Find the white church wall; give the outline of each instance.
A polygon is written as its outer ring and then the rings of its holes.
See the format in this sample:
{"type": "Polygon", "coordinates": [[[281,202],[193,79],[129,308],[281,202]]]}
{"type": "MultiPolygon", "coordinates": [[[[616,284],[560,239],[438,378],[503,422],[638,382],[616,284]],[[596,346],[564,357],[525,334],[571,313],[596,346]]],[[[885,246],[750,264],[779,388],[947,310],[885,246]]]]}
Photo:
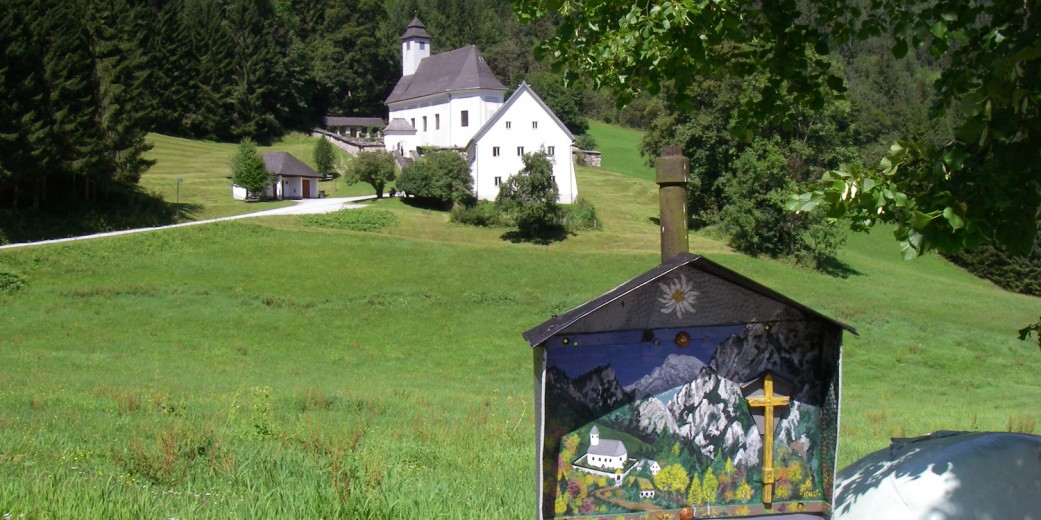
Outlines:
{"type": "MultiPolygon", "coordinates": [[[[398,104],[390,109],[390,119],[401,118],[413,125],[416,129],[415,139],[407,142],[412,148],[406,148],[406,153],[420,146],[454,147],[463,148],[475,134],[503,103],[501,92],[474,91],[466,93],[445,94],[404,103],[398,104]],[[462,125],[462,111],[467,111],[467,127],[462,125]]],[[[396,143],[401,140],[395,137],[396,141],[386,140],[388,150],[396,149],[396,143]]]]}
{"type": "Polygon", "coordinates": [[[477,198],[485,200],[494,200],[498,193],[499,185],[523,168],[522,154],[545,150],[553,164],[553,174],[560,193],[559,203],[573,203],[577,194],[577,189],[571,153],[571,140],[534,98],[526,94],[514,102],[505,113],[498,116],[491,128],[483,134],[473,150],[471,161],[477,198]]]}

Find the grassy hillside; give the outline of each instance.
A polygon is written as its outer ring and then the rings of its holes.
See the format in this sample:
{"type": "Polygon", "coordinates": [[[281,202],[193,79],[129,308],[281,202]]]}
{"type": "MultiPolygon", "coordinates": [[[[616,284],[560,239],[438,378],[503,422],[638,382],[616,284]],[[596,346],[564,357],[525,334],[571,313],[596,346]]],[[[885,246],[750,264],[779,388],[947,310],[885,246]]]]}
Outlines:
{"type": "MultiPolygon", "coordinates": [[[[23,281],[20,290],[0,275],[0,367],[0,512],[16,517],[163,518],[293,517],[400,518],[530,518],[534,511],[531,352],[519,334],[558,312],[584,302],[657,264],[656,186],[632,175],[582,168],[578,172],[582,194],[595,204],[605,227],[545,246],[507,242],[501,229],[473,229],[449,223],[445,214],[415,209],[389,199],[375,204],[396,214],[399,224],[375,234],[311,228],[292,216],[232,222],[69,244],[0,251],[0,271],[23,281]]],[[[846,336],[840,451],[841,466],[887,444],[890,436],[911,436],[939,429],[1037,430],[1041,358],[1034,344],[1014,340],[1014,330],[1036,317],[1041,299],[1005,293],[933,256],[904,263],[886,230],[852,237],[840,258],[850,275],[838,279],[778,262],[740,256],[707,237],[693,237],[691,249],[858,328],[860,337],[846,336]]],[[[224,147],[156,138],[156,153],[173,170],[216,170],[224,147]],[[167,148],[178,143],[196,151],[180,152],[167,148]]]]}
{"type": "MultiPolygon", "coordinates": [[[[238,145],[232,144],[196,141],[150,133],[147,141],[155,147],[145,156],[157,162],[141,180],[140,185],[146,191],[160,195],[165,201],[172,203],[178,201],[177,178],[184,179],[180,186],[181,220],[200,220],[259,211],[294,204],[290,201],[258,202],[247,202],[233,200],[231,194],[230,161],[238,145]]],[[[289,152],[303,162],[314,168],[313,147],[316,139],[300,134],[291,134],[271,146],[258,148],[260,152],[283,151],[289,152]]],[[[325,191],[328,196],[347,196],[373,193],[371,187],[365,184],[347,186],[341,179],[320,182],[319,190],[325,191]]],[[[346,158],[346,153],[334,148],[339,157],[346,158]]]]}
{"type": "Polygon", "coordinates": [[[588,132],[597,142],[599,150],[602,154],[602,166],[605,170],[617,172],[653,182],[655,178],[654,169],[647,165],[646,158],[640,156],[639,145],[642,133],[640,131],[625,127],[590,120],[590,127],[588,132]]]}

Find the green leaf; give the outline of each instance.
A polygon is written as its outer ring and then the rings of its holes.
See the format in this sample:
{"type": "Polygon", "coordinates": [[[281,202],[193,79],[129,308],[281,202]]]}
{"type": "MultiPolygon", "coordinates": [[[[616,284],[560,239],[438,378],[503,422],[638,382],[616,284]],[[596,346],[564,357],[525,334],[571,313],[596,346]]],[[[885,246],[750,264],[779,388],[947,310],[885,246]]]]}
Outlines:
{"type": "Polygon", "coordinates": [[[947,206],[943,211],[943,215],[946,220],[951,224],[952,229],[956,231],[964,227],[964,221],[954,208],[947,206]]]}
{"type": "Polygon", "coordinates": [[[901,59],[905,57],[908,51],[908,45],[906,40],[901,39],[896,42],[892,48],[891,51],[894,57],[898,59],[901,59]]]}
{"type": "Polygon", "coordinates": [[[922,229],[928,226],[935,217],[935,214],[929,214],[923,213],[919,211],[914,211],[911,217],[910,223],[912,227],[918,229],[922,229]]]}

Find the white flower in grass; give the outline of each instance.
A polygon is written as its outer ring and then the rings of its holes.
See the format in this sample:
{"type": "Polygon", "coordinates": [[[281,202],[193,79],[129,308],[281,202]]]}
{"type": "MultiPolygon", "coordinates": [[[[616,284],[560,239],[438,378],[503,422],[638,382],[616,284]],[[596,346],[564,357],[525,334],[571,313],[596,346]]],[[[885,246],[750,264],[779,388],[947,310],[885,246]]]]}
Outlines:
{"type": "Polygon", "coordinates": [[[699,294],[686,279],[684,275],[681,274],[678,279],[674,278],[658,285],[663,294],[657,300],[664,305],[661,309],[661,313],[676,313],[677,318],[681,318],[684,312],[691,313],[695,312],[694,305],[699,294]]]}

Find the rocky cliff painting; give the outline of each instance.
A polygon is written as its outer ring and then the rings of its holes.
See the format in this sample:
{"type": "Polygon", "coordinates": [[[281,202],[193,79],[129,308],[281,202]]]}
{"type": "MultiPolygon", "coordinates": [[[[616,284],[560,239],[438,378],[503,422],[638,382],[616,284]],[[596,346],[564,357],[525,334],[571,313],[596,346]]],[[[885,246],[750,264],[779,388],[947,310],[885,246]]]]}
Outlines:
{"type": "Polygon", "coordinates": [[[824,512],[830,500],[831,481],[826,481],[834,460],[821,460],[825,453],[832,458],[834,452],[822,446],[821,430],[831,426],[821,419],[838,365],[833,350],[813,347],[836,341],[814,321],[785,321],[734,326],[661,329],[651,332],[620,332],[575,335],[548,345],[545,384],[546,417],[545,488],[556,492],[545,493],[544,511],[547,517],[632,514],[688,508],[695,516],[744,516],[797,512],[824,512]],[[773,463],[775,478],[770,508],[763,503],[764,432],[760,432],[742,389],[744,384],[769,371],[790,383],[789,404],[778,411],[773,431],[773,463]],[[597,447],[613,440],[624,446],[625,461],[598,466],[597,447]]]}
{"type": "Polygon", "coordinates": [[[839,398],[841,335],[855,330],[700,256],[683,254],[585,304],[553,318],[523,334],[534,347],[539,518],[767,518],[783,514],[785,520],[831,519],[839,398]]]}

